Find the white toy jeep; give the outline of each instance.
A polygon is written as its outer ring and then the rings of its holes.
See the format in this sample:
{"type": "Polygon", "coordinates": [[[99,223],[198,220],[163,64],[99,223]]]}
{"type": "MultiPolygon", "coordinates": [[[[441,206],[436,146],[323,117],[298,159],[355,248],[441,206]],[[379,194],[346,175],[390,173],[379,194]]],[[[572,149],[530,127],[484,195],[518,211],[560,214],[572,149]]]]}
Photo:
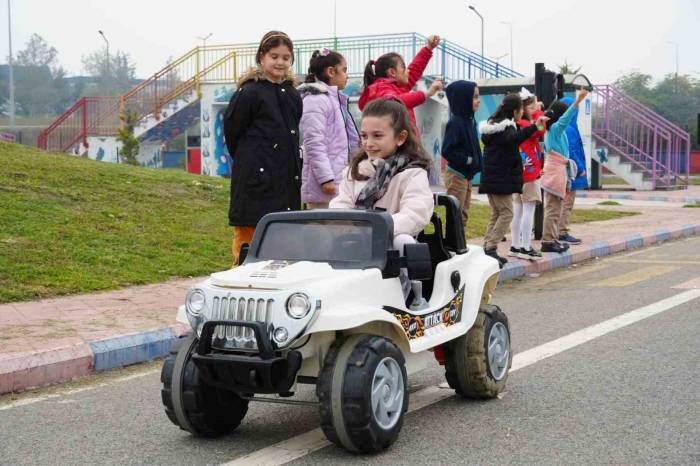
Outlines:
{"type": "Polygon", "coordinates": [[[244,261],[237,268],[217,273],[190,289],[176,319],[191,325],[193,333],[181,338],[162,368],[162,398],[169,420],[195,435],[214,436],[228,433],[238,426],[246,414],[249,401],[289,402],[319,406],[322,429],[330,441],[353,452],[383,451],[397,439],[409,401],[407,376],[426,367],[431,361],[444,365],[448,385],[465,398],[493,398],[504,388],[512,360],[508,320],[502,310],[487,303],[498,279],[499,265],[478,247],[467,248],[457,202],[452,196],[436,195],[436,203],[445,207],[446,227],[444,234],[440,217],[434,213],[431,226],[419,236],[419,244],[406,246],[404,258],[393,248],[393,218],[385,212],[353,210],[317,210],[270,214],[261,219],[244,261]],[[298,384],[314,384],[318,400],[312,402],[293,399],[298,384]],[[414,289],[405,301],[399,274],[406,267],[414,289]]]}

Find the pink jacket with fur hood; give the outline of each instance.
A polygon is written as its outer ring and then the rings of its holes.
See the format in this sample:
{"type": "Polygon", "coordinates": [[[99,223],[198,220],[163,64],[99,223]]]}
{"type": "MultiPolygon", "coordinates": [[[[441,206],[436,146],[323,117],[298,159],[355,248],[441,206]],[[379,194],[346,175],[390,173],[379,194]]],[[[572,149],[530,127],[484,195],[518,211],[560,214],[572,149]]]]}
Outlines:
{"type": "MultiPolygon", "coordinates": [[[[394,235],[407,234],[414,236],[421,232],[429,223],[434,207],[433,194],[430,188],[427,171],[422,168],[408,168],[398,174],[391,180],[386,194],[376,203],[375,207],[384,209],[393,216],[394,228],[394,235]]],[[[352,180],[349,174],[350,167],[346,167],[343,172],[339,193],[329,204],[329,208],[355,208],[355,202],[367,181],[352,180]]],[[[361,161],[358,167],[358,171],[365,176],[371,177],[375,171],[375,166],[368,160],[361,161]]]]}

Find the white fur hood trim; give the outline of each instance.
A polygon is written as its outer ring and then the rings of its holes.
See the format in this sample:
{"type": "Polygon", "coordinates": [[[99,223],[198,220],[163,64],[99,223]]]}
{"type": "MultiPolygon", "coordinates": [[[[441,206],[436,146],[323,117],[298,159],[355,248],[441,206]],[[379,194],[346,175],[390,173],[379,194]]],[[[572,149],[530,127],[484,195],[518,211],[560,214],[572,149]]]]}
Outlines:
{"type": "Polygon", "coordinates": [[[329,87],[325,83],[317,82],[312,83],[304,83],[297,87],[297,90],[302,94],[310,94],[314,95],[323,94],[329,94],[329,87]]]}
{"type": "Polygon", "coordinates": [[[509,126],[517,129],[517,126],[514,120],[509,119],[505,119],[498,123],[489,123],[488,120],[481,121],[479,125],[479,131],[482,135],[489,134],[493,134],[501,132],[505,130],[509,126]]]}

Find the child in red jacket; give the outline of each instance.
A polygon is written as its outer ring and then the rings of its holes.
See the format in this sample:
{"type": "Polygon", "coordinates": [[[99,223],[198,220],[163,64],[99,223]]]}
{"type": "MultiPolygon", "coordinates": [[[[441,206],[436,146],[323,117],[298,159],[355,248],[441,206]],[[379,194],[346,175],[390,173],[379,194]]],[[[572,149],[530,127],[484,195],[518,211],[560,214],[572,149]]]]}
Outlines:
{"type": "MultiPolygon", "coordinates": [[[[539,179],[541,175],[543,163],[542,151],[539,142],[545,132],[544,128],[537,131],[520,145],[521,156],[523,164],[523,186],[522,193],[513,193],[513,219],[511,224],[512,242],[508,256],[534,261],[541,259],[542,255],[531,247],[531,241],[535,207],[542,202],[541,189],[539,179]]],[[[518,122],[519,127],[524,128],[529,126],[540,117],[544,115],[537,98],[526,89],[522,88],[520,95],[523,102],[523,116],[518,122]]]]}
{"type": "Polygon", "coordinates": [[[396,98],[403,102],[409,112],[409,117],[413,125],[417,130],[414,108],[422,104],[428,98],[434,95],[443,88],[441,80],[436,79],[427,91],[413,91],[412,89],[421,77],[431,58],[434,50],[440,44],[440,37],[432,34],[428,39],[425,47],[420,50],[407,68],[404,59],[400,54],[391,52],[383,55],[376,60],[371,60],[367,63],[364,74],[364,90],[358,102],[361,111],[372,100],[383,98],[396,98]]]}

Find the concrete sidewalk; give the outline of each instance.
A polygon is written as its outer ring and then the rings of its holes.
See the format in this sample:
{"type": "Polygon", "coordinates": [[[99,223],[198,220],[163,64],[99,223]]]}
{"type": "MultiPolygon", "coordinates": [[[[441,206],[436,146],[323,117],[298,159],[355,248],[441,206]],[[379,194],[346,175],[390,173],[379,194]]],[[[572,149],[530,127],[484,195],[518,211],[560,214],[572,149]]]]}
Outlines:
{"type": "MultiPolygon", "coordinates": [[[[52,383],[62,382],[91,373],[146,361],[166,355],[178,335],[190,329],[175,322],[176,309],[183,303],[186,289],[203,278],[199,277],[143,286],[138,286],[116,291],[0,305],[0,394],[19,391],[52,383]]],[[[543,260],[532,263],[513,258],[501,272],[501,281],[567,266],[593,258],[673,239],[700,234],[700,209],[679,208],[677,204],[673,207],[643,206],[610,207],[610,209],[634,210],[642,214],[614,220],[572,225],[572,233],[583,240],[583,244],[573,247],[565,254],[545,254],[543,260]]],[[[511,243],[500,243],[500,254],[505,255],[511,243]]],[[[468,239],[469,244],[481,244],[481,238],[468,239]]],[[[539,248],[536,241],[533,246],[539,248]]]]}
{"type": "Polygon", "coordinates": [[[651,201],[671,203],[696,204],[700,204],[700,186],[694,185],[690,185],[687,189],[683,190],[657,191],[636,191],[628,186],[617,186],[613,189],[609,189],[585,191],[579,191],[576,197],[606,200],[630,200],[651,201]]]}

